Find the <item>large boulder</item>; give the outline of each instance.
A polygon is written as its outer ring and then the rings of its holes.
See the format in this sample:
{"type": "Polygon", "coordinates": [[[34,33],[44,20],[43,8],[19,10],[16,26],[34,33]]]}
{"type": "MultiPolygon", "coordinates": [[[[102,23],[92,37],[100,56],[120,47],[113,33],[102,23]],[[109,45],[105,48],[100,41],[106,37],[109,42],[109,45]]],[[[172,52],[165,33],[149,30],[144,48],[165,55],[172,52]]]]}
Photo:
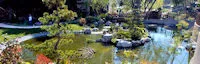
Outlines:
{"type": "Polygon", "coordinates": [[[128,41],[120,39],[117,39],[117,45],[115,46],[120,47],[125,47],[123,48],[131,47],[135,48],[136,47],[142,46],[147,43],[151,41],[151,38],[141,38],[143,39],[137,41],[131,40],[133,41],[128,41]]]}
{"type": "Polygon", "coordinates": [[[112,34],[107,34],[103,35],[103,36],[101,40],[103,43],[107,43],[111,42],[112,38],[112,34]]]}
{"type": "Polygon", "coordinates": [[[120,40],[118,41],[116,46],[119,47],[132,47],[132,43],[128,41],[122,40],[120,40]]]}

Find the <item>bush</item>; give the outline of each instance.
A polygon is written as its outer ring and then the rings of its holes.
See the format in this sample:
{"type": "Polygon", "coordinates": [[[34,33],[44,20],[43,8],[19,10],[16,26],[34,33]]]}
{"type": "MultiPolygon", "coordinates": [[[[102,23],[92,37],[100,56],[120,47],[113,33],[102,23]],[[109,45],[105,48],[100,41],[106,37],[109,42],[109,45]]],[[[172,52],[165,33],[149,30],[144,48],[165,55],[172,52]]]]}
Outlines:
{"type": "Polygon", "coordinates": [[[130,26],[126,23],[125,23],[121,26],[126,29],[130,26]]]}
{"type": "Polygon", "coordinates": [[[108,14],[101,14],[97,17],[102,18],[106,18],[108,14]]]}
{"type": "Polygon", "coordinates": [[[85,25],[87,23],[85,18],[81,18],[79,21],[80,24],[85,25]]]}
{"type": "Polygon", "coordinates": [[[93,23],[100,20],[99,19],[98,17],[89,16],[87,17],[86,18],[87,23],[93,23]]]}
{"type": "Polygon", "coordinates": [[[91,24],[90,27],[93,28],[96,26],[93,24],[91,24]]]}
{"type": "Polygon", "coordinates": [[[182,21],[178,21],[180,22],[176,25],[178,29],[187,29],[189,25],[189,23],[184,20],[180,20],[182,21]]]}
{"type": "Polygon", "coordinates": [[[131,35],[129,31],[127,31],[119,30],[116,35],[116,38],[123,39],[127,39],[131,38],[131,35]]]}
{"type": "Polygon", "coordinates": [[[136,27],[134,27],[134,30],[130,30],[131,38],[133,40],[139,40],[143,37],[146,37],[147,35],[147,33],[144,28],[136,27]]]}

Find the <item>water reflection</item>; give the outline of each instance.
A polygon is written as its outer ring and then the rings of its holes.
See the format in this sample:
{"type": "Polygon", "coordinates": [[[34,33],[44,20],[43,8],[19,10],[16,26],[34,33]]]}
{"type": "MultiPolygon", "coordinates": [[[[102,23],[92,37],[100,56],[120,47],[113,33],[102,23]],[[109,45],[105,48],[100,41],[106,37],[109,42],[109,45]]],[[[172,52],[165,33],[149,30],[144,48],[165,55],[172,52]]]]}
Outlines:
{"type": "MultiPolygon", "coordinates": [[[[150,63],[154,62],[152,63],[165,64],[188,64],[188,60],[189,54],[185,49],[184,47],[186,44],[184,41],[181,46],[177,46],[177,47],[174,46],[174,42],[173,37],[174,35],[172,30],[170,30],[160,27],[159,26],[156,30],[152,31],[150,29],[149,34],[153,39],[153,41],[149,43],[144,46],[140,47],[134,50],[139,50],[135,52],[138,56],[133,59],[123,59],[125,58],[115,53],[119,51],[117,48],[115,48],[114,53],[114,64],[120,64],[125,61],[130,60],[126,63],[132,63],[141,64],[141,62],[146,63],[144,62],[149,63],[150,63]]],[[[134,51],[133,49],[132,51],[134,51]]]]}

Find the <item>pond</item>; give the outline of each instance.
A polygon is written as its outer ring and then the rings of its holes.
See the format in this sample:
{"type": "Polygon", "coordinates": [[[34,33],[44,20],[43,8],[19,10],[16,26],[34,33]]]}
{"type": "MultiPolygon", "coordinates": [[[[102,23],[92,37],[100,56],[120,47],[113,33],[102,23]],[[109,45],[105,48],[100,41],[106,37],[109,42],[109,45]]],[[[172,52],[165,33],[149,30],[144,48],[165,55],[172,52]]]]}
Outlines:
{"type": "Polygon", "coordinates": [[[135,54],[131,57],[126,57],[125,53],[124,53],[124,49],[120,50],[122,49],[115,48],[113,52],[114,52],[114,60],[113,58],[114,64],[128,63],[135,64],[167,64],[188,64],[189,60],[189,54],[184,47],[185,45],[186,47],[186,42],[182,42],[182,45],[180,46],[174,46],[174,42],[173,37],[174,35],[172,30],[169,30],[161,27],[157,27],[156,30],[149,30],[149,34],[152,38],[153,40],[145,45],[132,50],[125,50],[125,51],[129,51],[133,52],[129,54],[135,54]]]}
{"type": "MultiPolygon", "coordinates": [[[[184,47],[186,44],[186,42],[182,42],[182,45],[180,46],[174,46],[174,42],[173,37],[174,35],[172,30],[169,30],[161,27],[157,27],[156,30],[149,30],[149,34],[152,38],[153,40],[145,45],[134,49],[119,49],[115,47],[111,46],[105,46],[100,43],[95,43],[87,44],[86,42],[86,38],[88,37],[93,40],[101,38],[102,35],[76,35],[75,39],[74,37],[75,42],[70,45],[72,46],[64,47],[64,49],[78,49],[87,46],[93,48],[96,52],[94,56],[90,59],[84,59],[84,62],[83,59],[79,59],[75,60],[75,63],[81,63],[83,62],[91,64],[100,64],[109,63],[120,64],[125,63],[125,64],[129,63],[136,64],[174,64],[188,64],[189,60],[189,54],[184,47]],[[131,51],[129,54],[130,57],[126,57],[125,53],[122,51],[131,51]],[[177,50],[174,50],[175,49],[177,50]]],[[[24,49],[22,58],[26,61],[34,63],[37,53],[33,51],[27,50],[29,49],[24,49]]],[[[44,42],[47,39],[38,38],[40,39],[34,39],[24,42],[24,44],[34,44],[36,45],[44,42]]]]}
{"type": "MultiPolygon", "coordinates": [[[[94,49],[96,53],[95,54],[92,58],[88,59],[78,59],[70,60],[78,64],[81,63],[86,62],[84,63],[94,64],[98,63],[100,64],[104,64],[106,62],[111,63],[112,61],[112,53],[113,47],[111,46],[104,46],[103,44],[99,43],[86,43],[86,41],[88,38],[94,40],[101,38],[102,35],[75,35],[75,37],[71,39],[75,40],[72,42],[74,43],[70,43],[66,46],[60,47],[64,50],[78,50],[84,47],[90,47],[94,49]]],[[[23,52],[22,57],[24,61],[34,63],[35,60],[36,62],[36,58],[37,54],[41,54],[38,52],[31,51],[27,49],[24,49],[23,52]]],[[[36,39],[32,39],[24,42],[22,45],[25,44],[33,44],[37,45],[43,43],[44,41],[50,39],[48,38],[38,38],[36,39]]],[[[56,60],[51,60],[54,61],[56,60]]]]}

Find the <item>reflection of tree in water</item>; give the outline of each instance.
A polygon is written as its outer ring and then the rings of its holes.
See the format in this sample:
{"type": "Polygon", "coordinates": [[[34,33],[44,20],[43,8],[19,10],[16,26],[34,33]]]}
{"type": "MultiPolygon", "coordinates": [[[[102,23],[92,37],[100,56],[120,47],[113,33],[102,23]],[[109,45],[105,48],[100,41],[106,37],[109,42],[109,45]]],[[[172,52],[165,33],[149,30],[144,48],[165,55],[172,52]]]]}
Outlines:
{"type": "Polygon", "coordinates": [[[92,48],[88,47],[84,47],[84,48],[78,50],[79,54],[81,55],[80,58],[92,58],[95,53],[95,52],[92,48]]]}

